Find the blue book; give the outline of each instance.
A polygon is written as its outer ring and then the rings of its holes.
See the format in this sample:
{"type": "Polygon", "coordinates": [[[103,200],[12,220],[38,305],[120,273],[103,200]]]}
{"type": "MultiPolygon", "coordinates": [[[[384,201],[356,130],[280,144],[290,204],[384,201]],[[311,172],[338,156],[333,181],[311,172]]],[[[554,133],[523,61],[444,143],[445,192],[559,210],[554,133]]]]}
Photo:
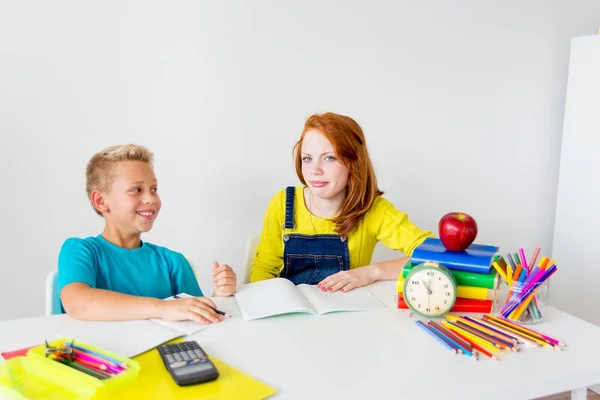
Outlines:
{"type": "Polygon", "coordinates": [[[488,274],[492,267],[493,257],[498,251],[499,247],[495,246],[478,244],[473,243],[465,250],[460,252],[450,251],[446,249],[438,238],[426,238],[426,240],[414,250],[410,262],[414,265],[420,264],[428,261],[437,262],[441,264],[449,269],[484,274],[488,274]]]}

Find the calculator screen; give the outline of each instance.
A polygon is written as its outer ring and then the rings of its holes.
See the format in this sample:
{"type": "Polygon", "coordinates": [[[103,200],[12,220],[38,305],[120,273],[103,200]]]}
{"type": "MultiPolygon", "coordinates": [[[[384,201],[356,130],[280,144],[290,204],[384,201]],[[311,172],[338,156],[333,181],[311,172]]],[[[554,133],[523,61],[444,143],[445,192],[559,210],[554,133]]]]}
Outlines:
{"type": "Polygon", "coordinates": [[[200,363],[198,364],[190,365],[179,368],[175,368],[174,371],[177,375],[185,375],[192,374],[209,370],[213,369],[210,363],[200,363]]]}

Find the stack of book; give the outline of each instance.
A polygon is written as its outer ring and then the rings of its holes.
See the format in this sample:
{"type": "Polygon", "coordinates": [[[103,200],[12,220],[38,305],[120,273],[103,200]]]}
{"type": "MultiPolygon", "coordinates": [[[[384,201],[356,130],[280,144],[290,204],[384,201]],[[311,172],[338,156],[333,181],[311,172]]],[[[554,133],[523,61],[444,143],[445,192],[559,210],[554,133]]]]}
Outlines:
{"type": "Polygon", "coordinates": [[[448,251],[438,238],[427,238],[422,244],[415,249],[409,262],[404,268],[397,281],[398,303],[398,308],[408,308],[402,295],[405,278],[414,266],[427,262],[436,262],[446,267],[452,272],[457,284],[457,298],[451,312],[468,312],[491,313],[499,284],[499,274],[491,267],[499,247],[472,243],[466,250],[460,252],[448,251]]]}

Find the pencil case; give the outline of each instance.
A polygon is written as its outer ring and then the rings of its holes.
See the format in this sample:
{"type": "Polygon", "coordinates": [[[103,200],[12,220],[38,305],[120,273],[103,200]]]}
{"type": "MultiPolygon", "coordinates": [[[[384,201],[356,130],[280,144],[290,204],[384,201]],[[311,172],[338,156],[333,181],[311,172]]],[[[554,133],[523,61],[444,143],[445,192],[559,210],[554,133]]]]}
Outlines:
{"type": "MultiPolygon", "coordinates": [[[[15,357],[0,366],[0,398],[14,400],[49,400],[100,399],[109,399],[111,393],[135,382],[138,378],[140,367],[136,361],[79,341],[75,340],[76,345],[85,349],[120,362],[127,367],[123,372],[105,379],[99,379],[47,357],[45,356],[46,345],[41,345],[30,349],[25,357],[15,357]]],[[[67,342],[71,343],[72,339],[68,338],[61,338],[49,343],[50,347],[64,347],[67,342]]]]}

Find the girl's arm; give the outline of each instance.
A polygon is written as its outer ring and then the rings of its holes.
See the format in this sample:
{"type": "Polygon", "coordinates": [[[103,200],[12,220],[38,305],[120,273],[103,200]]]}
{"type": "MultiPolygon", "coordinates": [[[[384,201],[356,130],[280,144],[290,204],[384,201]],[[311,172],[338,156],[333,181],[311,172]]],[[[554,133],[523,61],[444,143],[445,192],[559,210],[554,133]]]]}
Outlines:
{"type": "Polygon", "coordinates": [[[331,292],[339,291],[346,292],[355,288],[365,286],[379,280],[396,280],[400,274],[404,266],[409,261],[410,257],[404,257],[398,259],[376,263],[346,271],[341,271],[326,278],[317,285],[321,290],[331,292]]]}
{"type": "Polygon", "coordinates": [[[376,263],[342,272],[330,276],[317,285],[323,290],[330,291],[347,291],[357,287],[365,286],[378,280],[396,280],[401,273],[403,267],[407,264],[414,249],[428,237],[432,236],[432,232],[421,229],[408,219],[408,215],[398,210],[386,199],[378,197],[365,219],[365,225],[369,235],[373,236],[389,248],[403,252],[407,256],[398,259],[376,263]]]}
{"type": "Polygon", "coordinates": [[[373,281],[382,280],[396,280],[401,273],[403,268],[409,261],[411,257],[404,257],[393,260],[385,261],[375,263],[361,268],[365,268],[372,269],[372,275],[374,279],[373,281]]]}

